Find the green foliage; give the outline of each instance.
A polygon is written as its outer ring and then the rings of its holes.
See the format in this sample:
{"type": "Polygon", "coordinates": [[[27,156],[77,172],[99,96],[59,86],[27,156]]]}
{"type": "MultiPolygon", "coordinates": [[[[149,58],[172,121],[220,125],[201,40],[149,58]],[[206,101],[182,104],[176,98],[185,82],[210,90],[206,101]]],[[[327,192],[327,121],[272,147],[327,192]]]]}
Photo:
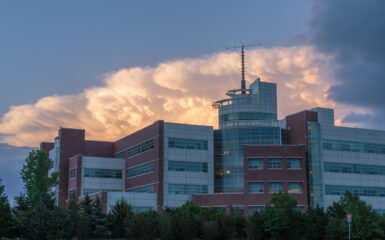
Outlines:
{"type": "Polygon", "coordinates": [[[303,231],[303,223],[302,212],[296,209],[297,201],[289,196],[287,193],[278,193],[273,196],[266,206],[265,210],[262,213],[263,222],[264,230],[264,235],[265,239],[285,239],[289,240],[291,239],[295,240],[302,239],[303,231]]]}
{"type": "Polygon", "coordinates": [[[325,239],[326,233],[326,227],[328,224],[328,218],[324,211],[321,207],[317,206],[317,207],[313,209],[309,209],[309,211],[304,216],[304,217],[305,239],[310,240],[321,240],[325,239]]]}
{"type": "Polygon", "coordinates": [[[381,239],[384,235],[384,233],[378,225],[379,217],[376,213],[372,211],[371,206],[367,205],[364,201],[360,200],[358,196],[353,194],[349,192],[345,192],[344,196],[342,196],[338,202],[334,202],[333,205],[328,208],[329,222],[327,226],[328,238],[337,240],[341,239],[345,239],[348,234],[348,224],[346,220],[346,215],[349,213],[352,213],[351,234],[352,239],[368,240],[381,239]]]}
{"type": "Polygon", "coordinates": [[[54,173],[49,176],[49,171],[52,167],[52,162],[44,151],[31,151],[27,159],[26,158],[26,163],[23,167],[21,171],[21,176],[24,183],[24,187],[26,196],[26,200],[32,203],[42,201],[46,202],[48,204],[53,204],[53,195],[52,188],[57,185],[58,181],[58,174],[54,173]]]}
{"type": "Polygon", "coordinates": [[[132,220],[130,221],[128,226],[127,237],[130,239],[136,239],[151,240],[155,239],[160,236],[159,227],[159,220],[160,222],[159,214],[155,211],[151,210],[145,212],[139,213],[132,216],[132,220]]]}
{"type": "Polygon", "coordinates": [[[12,234],[13,220],[10,207],[7,196],[4,193],[4,187],[1,183],[1,178],[0,180],[0,238],[5,237],[12,237],[12,234]]]}
{"type": "Polygon", "coordinates": [[[124,199],[120,199],[113,207],[108,215],[108,220],[109,228],[111,232],[113,238],[123,238],[128,235],[128,230],[127,226],[129,225],[131,218],[132,220],[133,214],[132,207],[129,205],[127,203],[124,199]]]}
{"type": "Polygon", "coordinates": [[[263,239],[264,235],[264,229],[263,225],[264,223],[262,215],[260,212],[257,211],[253,213],[252,216],[249,216],[249,221],[247,222],[246,229],[247,234],[250,240],[256,240],[263,239]]]}

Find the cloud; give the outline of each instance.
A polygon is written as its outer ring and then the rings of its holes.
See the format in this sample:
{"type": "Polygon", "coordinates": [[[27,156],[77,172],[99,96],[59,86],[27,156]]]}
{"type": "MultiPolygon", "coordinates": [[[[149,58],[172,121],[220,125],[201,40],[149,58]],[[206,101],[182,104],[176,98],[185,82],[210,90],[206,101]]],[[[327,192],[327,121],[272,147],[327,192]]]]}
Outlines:
{"type": "Polygon", "coordinates": [[[310,41],[317,51],[327,55],[334,55],[334,61],[335,77],[339,81],[332,85],[328,93],[331,100],[336,102],[358,107],[367,112],[356,114],[352,114],[348,117],[344,118],[342,122],[352,123],[362,126],[385,129],[385,125],[379,119],[385,119],[385,110],[384,106],[385,100],[385,27],[385,1],[381,0],[366,1],[356,0],[326,0],[324,1],[315,1],[312,11],[312,18],[310,22],[310,41]]]}
{"type": "MultiPolygon", "coordinates": [[[[32,104],[13,106],[2,118],[0,122],[0,134],[3,134],[2,142],[18,146],[37,146],[40,141],[51,141],[56,136],[58,127],[84,128],[88,139],[109,140],[114,141],[160,119],[173,122],[199,124],[217,125],[217,110],[211,108],[211,104],[216,100],[226,97],[224,93],[230,89],[239,88],[240,83],[239,76],[240,61],[238,52],[224,52],[195,58],[180,59],[161,63],[157,66],[141,68],[135,67],[112,72],[106,75],[102,86],[90,88],[79,94],[60,96],[51,96],[45,97],[32,104]]],[[[332,57],[315,51],[312,47],[307,46],[297,47],[281,47],[266,49],[260,48],[247,51],[246,58],[247,79],[249,84],[259,75],[263,81],[274,82],[278,84],[278,110],[281,118],[288,114],[317,106],[338,108],[333,101],[328,100],[327,90],[335,83],[331,66],[332,57]]]]}

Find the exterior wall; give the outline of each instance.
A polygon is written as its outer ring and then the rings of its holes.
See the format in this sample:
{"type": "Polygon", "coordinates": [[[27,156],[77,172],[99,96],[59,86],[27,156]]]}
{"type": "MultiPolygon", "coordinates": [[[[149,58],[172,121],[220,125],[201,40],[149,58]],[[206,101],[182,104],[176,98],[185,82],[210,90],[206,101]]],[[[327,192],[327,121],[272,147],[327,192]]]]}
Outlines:
{"type": "Polygon", "coordinates": [[[40,150],[42,150],[46,152],[47,154],[48,155],[50,151],[54,148],[54,143],[50,142],[41,142],[40,145],[40,150]]]}
{"type": "Polygon", "coordinates": [[[165,123],[164,130],[164,205],[173,208],[181,206],[187,201],[191,201],[192,194],[168,194],[168,188],[169,184],[185,184],[204,185],[208,186],[208,193],[211,194],[214,192],[214,168],[213,137],[213,128],[208,126],[189,125],[185,124],[165,123]],[[187,139],[202,140],[207,141],[207,150],[189,149],[173,148],[168,146],[168,141],[170,137],[174,138],[187,139]],[[183,161],[203,163],[207,163],[208,167],[208,172],[177,171],[168,171],[169,161],[183,161]]]}
{"type": "Polygon", "coordinates": [[[163,207],[163,137],[163,131],[164,121],[158,121],[153,124],[119,140],[115,144],[115,154],[119,153],[146,141],[154,138],[154,148],[142,153],[127,158],[126,152],[124,153],[125,163],[125,173],[127,169],[133,167],[152,161],[154,162],[154,169],[152,172],[131,178],[125,178],[125,190],[154,183],[154,191],[157,196],[157,209],[160,211],[163,207]]]}
{"type": "Polygon", "coordinates": [[[80,158],[82,161],[81,168],[81,172],[84,173],[84,169],[87,168],[103,169],[122,170],[122,179],[114,178],[104,178],[88,177],[84,177],[84,174],[78,175],[81,179],[81,190],[80,195],[85,195],[84,189],[91,189],[107,191],[124,191],[125,167],[125,163],[124,159],[114,158],[92,157],[84,156],[80,158]]]}
{"type": "Polygon", "coordinates": [[[82,157],[81,155],[77,155],[71,158],[70,157],[69,168],[68,172],[69,171],[72,169],[75,169],[75,177],[71,179],[69,175],[68,184],[68,194],[67,199],[69,199],[71,197],[69,192],[72,190],[76,191],[75,192],[75,196],[78,197],[81,195],[82,175],[82,157]]]}
{"type": "Polygon", "coordinates": [[[85,147],[84,151],[84,155],[86,156],[105,157],[109,158],[114,157],[114,151],[115,143],[113,142],[96,141],[92,141],[86,140],[85,143],[84,147],[85,147]]]}
{"type": "Polygon", "coordinates": [[[284,145],[280,146],[244,146],[244,157],[245,184],[244,188],[246,197],[245,199],[248,205],[264,206],[267,202],[271,198],[272,194],[268,192],[268,182],[283,182],[283,192],[288,192],[288,182],[302,182],[302,193],[290,193],[289,195],[298,201],[298,206],[303,206],[304,211],[308,209],[308,200],[307,177],[307,168],[306,149],[305,145],[284,145]],[[260,170],[248,169],[248,158],[255,157],[263,158],[263,164],[264,168],[260,170]],[[278,157],[283,159],[283,169],[268,169],[268,157],[278,157]],[[264,182],[264,193],[249,193],[248,188],[248,182],[264,182]],[[301,158],[301,169],[287,169],[287,159],[291,157],[294,158],[301,158]]]}
{"type": "Polygon", "coordinates": [[[244,179],[244,193],[234,194],[212,194],[207,195],[201,194],[193,195],[192,199],[194,203],[204,207],[225,207],[227,212],[229,212],[231,207],[242,207],[246,216],[249,216],[249,207],[264,207],[273,195],[268,192],[268,182],[283,182],[283,192],[288,192],[288,182],[302,182],[303,192],[301,193],[290,193],[291,196],[298,201],[298,206],[302,206],[305,211],[308,209],[308,205],[306,157],[306,149],[305,145],[283,145],[279,146],[244,146],[244,179]],[[248,169],[248,157],[256,157],[264,159],[264,169],[258,170],[252,170],[248,169]],[[267,157],[283,157],[283,169],[267,169],[267,157]],[[248,193],[248,182],[264,182],[264,193],[248,193]],[[294,157],[301,158],[301,169],[287,169],[286,159],[290,157],[294,157]]]}
{"type": "Polygon", "coordinates": [[[84,142],[85,130],[60,128],[59,130],[60,146],[59,174],[58,199],[58,203],[61,205],[65,205],[68,195],[69,162],[70,158],[78,154],[84,154],[84,142]]]}
{"type": "Polygon", "coordinates": [[[307,122],[316,122],[318,121],[318,117],[317,112],[305,111],[304,111],[290,115],[286,117],[287,141],[288,144],[307,144],[307,122]]]}
{"type": "MultiPolygon", "coordinates": [[[[327,194],[325,186],[342,186],[349,187],[353,186],[358,187],[363,187],[370,194],[371,187],[378,188],[385,188],[385,175],[364,173],[353,173],[343,169],[339,172],[334,172],[328,171],[324,168],[323,178],[324,196],[323,206],[326,208],[339,199],[340,195],[327,194]]],[[[325,125],[321,124],[320,129],[321,141],[326,140],[333,140],[357,143],[363,143],[378,144],[383,146],[385,150],[385,131],[340,127],[325,125]]],[[[324,144],[321,142],[321,155],[323,167],[326,163],[341,164],[356,164],[372,166],[377,169],[385,166],[385,151],[382,153],[360,152],[345,150],[332,150],[325,148],[324,144]]],[[[374,209],[380,212],[385,212],[385,193],[380,196],[360,196],[360,198],[371,204],[374,209]]]]}
{"type": "Polygon", "coordinates": [[[107,192],[106,211],[109,212],[116,203],[116,202],[122,200],[120,199],[125,199],[125,201],[132,205],[134,210],[142,208],[143,209],[151,209],[156,211],[157,209],[157,195],[156,193],[152,193],[130,192],[107,192]]]}

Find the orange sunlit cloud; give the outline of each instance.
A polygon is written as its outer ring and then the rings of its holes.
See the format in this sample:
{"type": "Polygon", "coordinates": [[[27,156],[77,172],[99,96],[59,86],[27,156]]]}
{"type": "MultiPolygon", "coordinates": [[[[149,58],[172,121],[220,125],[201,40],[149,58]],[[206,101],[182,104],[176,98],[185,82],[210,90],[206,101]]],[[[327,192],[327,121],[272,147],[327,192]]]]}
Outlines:
{"type": "MultiPolygon", "coordinates": [[[[114,141],[160,119],[173,122],[210,125],[217,126],[217,111],[211,108],[212,102],[224,97],[224,93],[230,89],[239,88],[240,82],[239,72],[240,68],[239,52],[224,52],[193,59],[182,59],[160,63],[154,67],[135,67],[110,73],[106,76],[103,86],[90,88],[79,94],[60,96],[51,96],[42,98],[33,104],[14,106],[0,119],[0,133],[5,135],[1,142],[19,146],[36,146],[42,141],[51,141],[56,136],[59,126],[65,127],[86,129],[86,135],[88,139],[114,141]]],[[[336,123],[341,122],[338,112],[339,106],[327,99],[327,91],[331,85],[335,83],[331,66],[331,57],[319,54],[310,47],[281,47],[268,49],[261,48],[247,51],[246,60],[247,79],[249,84],[258,76],[264,81],[277,83],[278,95],[278,110],[280,119],[288,114],[318,106],[336,108],[336,123]]],[[[347,113],[346,107],[343,114],[347,113]]]]}

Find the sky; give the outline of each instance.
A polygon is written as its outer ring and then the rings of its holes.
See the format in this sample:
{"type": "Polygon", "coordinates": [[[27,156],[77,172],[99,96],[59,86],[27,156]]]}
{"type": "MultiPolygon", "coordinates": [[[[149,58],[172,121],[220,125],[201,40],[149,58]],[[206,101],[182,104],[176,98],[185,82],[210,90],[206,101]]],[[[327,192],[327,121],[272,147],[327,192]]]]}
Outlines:
{"type": "Polygon", "coordinates": [[[114,141],[159,119],[176,122],[217,125],[217,113],[211,106],[212,102],[223,97],[227,90],[239,87],[240,58],[238,51],[225,48],[244,44],[261,44],[246,50],[246,74],[248,85],[259,76],[264,81],[277,83],[279,119],[294,112],[319,106],[335,108],[336,125],[380,129],[384,129],[385,101],[385,0],[362,1],[358,0],[324,1],[287,0],[229,1],[114,1],[0,1],[0,154],[1,178],[5,184],[7,194],[13,198],[17,190],[21,191],[21,183],[16,180],[27,151],[38,146],[40,141],[52,141],[59,127],[84,128],[88,139],[114,141]]]}

